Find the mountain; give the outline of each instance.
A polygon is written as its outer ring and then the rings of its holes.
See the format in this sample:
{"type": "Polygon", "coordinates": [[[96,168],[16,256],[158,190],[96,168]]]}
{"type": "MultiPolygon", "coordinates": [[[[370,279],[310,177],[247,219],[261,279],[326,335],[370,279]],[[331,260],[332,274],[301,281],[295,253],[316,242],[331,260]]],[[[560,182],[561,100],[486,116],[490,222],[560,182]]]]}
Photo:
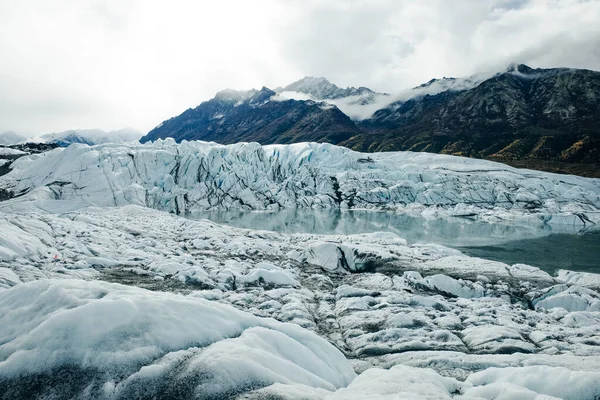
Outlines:
{"type": "Polygon", "coordinates": [[[440,153],[495,160],[522,167],[600,177],[597,162],[600,158],[600,73],[588,70],[562,68],[534,69],[522,64],[511,64],[506,70],[492,75],[476,75],[471,77],[434,79],[403,93],[392,96],[361,87],[341,89],[324,78],[307,77],[275,91],[264,88],[260,91],[238,92],[228,100],[222,95],[163,123],[146,135],[141,141],[172,137],[177,141],[198,139],[227,143],[242,141],[256,141],[262,144],[310,141],[327,142],[366,152],[404,150],[440,153]],[[258,95],[262,101],[253,100],[258,95]]]}
{"type": "Polygon", "coordinates": [[[310,100],[329,103],[328,104],[334,105],[347,115],[354,121],[360,121],[371,117],[377,110],[391,102],[389,94],[376,92],[366,87],[348,87],[343,89],[323,78],[305,77],[284,87],[275,89],[281,99],[310,100]]]}
{"type": "MultiPolygon", "coordinates": [[[[364,121],[363,128],[370,132],[385,132],[385,137],[378,137],[372,150],[391,149],[418,149],[423,145],[432,147],[433,151],[453,153],[452,148],[456,146],[465,155],[485,156],[508,150],[504,148],[517,140],[523,141],[525,137],[542,138],[559,135],[564,138],[585,135],[596,135],[595,122],[600,119],[600,73],[586,70],[560,69],[534,70],[522,64],[505,72],[494,76],[467,90],[446,90],[433,95],[427,95],[395,103],[377,112],[369,121],[364,121]],[[454,146],[458,139],[466,141],[463,145],[454,146]]],[[[586,155],[569,153],[562,156],[572,159],[586,155]]],[[[531,150],[540,143],[535,141],[527,150],[531,150]]],[[[523,151],[516,156],[528,156],[527,152],[523,151]]]]}
{"type": "Polygon", "coordinates": [[[331,100],[354,96],[368,97],[376,95],[377,93],[368,88],[364,87],[354,88],[356,87],[348,87],[343,89],[330,82],[326,79],[322,77],[305,77],[282,88],[275,89],[278,92],[294,92],[303,93],[310,96],[314,99],[321,100],[331,100]]]}
{"type": "Polygon", "coordinates": [[[600,74],[594,71],[560,68],[552,69],[533,69],[521,64],[512,66],[504,72],[496,75],[467,90],[448,90],[432,95],[427,95],[396,103],[375,113],[370,120],[362,121],[359,126],[365,133],[341,144],[355,149],[373,151],[405,150],[434,152],[497,160],[524,166],[551,170],[563,163],[590,163],[591,172],[581,168],[577,172],[594,173],[595,165],[600,158],[600,74]]]}
{"type": "Polygon", "coordinates": [[[320,141],[339,143],[361,133],[350,118],[333,105],[309,100],[298,100],[279,98],[276,92],[265,87],[261,89],[242,92],[230,90],[220,92],[211,100],[204,102],[194,109],[189,109],[180,115],[162,123],[141,139],[142,143],[172,136],[176,141],[191,140],[215,141],[226,144],[244,141],[255,141],[261,143],[290,143],[308,141],[320,141]]]}
{"type": "Polygon", "coordinates": [[[20,143],[27,139],[26,138],[26,137],[11,131],[7,131],[7,132],[0,133],[0,145],[6,146],[20,143]]]}
{"type": "Polygon", "coordinates": [[[64,147],[74,143],[78,143],[92,145],[110,143],[125,143],[139,140],[143,135],[143,133],[132,128],[122,128],[122,129],[110,131],[105,131],[98,129],[75,129],[59,132],[44,134],[36,136],[26,136],[12,132],[8,132],[0,133],[0,145],[4,146],[8,146],[25,143],[40,143],[55,144],[64,147]]]}
{"type": "Polygon", "coordinates": [[[122,129],[108,132],[97,129],[79,129],[71,130],[55,133],[45,134],[38,137],[27,139],[28,141],[57,144],[62,147],[66,147],[74,143],[86,144],[90,145],[110,143],[125,143],[139,140],[143,134],[132,128],[124,128],[122,129]]]}

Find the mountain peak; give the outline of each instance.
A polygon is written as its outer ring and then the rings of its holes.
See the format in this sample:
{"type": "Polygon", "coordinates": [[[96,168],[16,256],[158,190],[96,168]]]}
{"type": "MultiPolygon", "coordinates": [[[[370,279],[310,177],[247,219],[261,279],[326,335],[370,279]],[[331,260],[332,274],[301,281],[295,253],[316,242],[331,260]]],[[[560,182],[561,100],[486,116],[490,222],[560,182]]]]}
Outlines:
{"type": "Polygon", "coordinates": [[[334,85],[325,78],[323,77],[319,77],[306,76],[295,82],[295,83],[299,83],[301,82],[307,84],[314,84],[318,85],[319,84],[323,84],[332,85],[337,87],[338,86],[334,85]]]}
{"type": "Polygon", "coordinates": [[[332,93],[339,92],[340,88],[323,77],[315,77],[307,76],[290,84],[283,88],[283,91],[291,91],[305,93],[320,99],[328,98],[332,93]]]}
{"type": "Polygon", "coordinates": [[[238,103],[246,100],[250,98],[255,95],[258,91],[254,89],[244,91],[240,91],[232,89],[225,89],[216,93],[215,98],[222,101],[238,103]]]}
{"type": "Polygon", "coordinates": [[[506,72],[511,73],[531,74],[534,70],[530,67],[524,64],[511,63],[508,67],[507,66],[506,72]]]}
{"type": "Polygon", "coordinates": [[[358,88],[350,87],[343,89],[332,83],[324,77],[315,77],[307,76],[288,85],[282,89],[279,89],[280,92],[297,92],[306,94],[316,100],[330,100],[353,96],[362,96],[376,94],[370,89],[362,86],[358,88]]]}
{"type": "Polygon", "coordinates": [[[254,91],[256,92],[248,99],[248,103],[251,105],[255,106],[263,104],[267,102],[271,99],[272,95],[273,96],[277,94],[272,90],[264,86],[258,91],[254,91]]]}

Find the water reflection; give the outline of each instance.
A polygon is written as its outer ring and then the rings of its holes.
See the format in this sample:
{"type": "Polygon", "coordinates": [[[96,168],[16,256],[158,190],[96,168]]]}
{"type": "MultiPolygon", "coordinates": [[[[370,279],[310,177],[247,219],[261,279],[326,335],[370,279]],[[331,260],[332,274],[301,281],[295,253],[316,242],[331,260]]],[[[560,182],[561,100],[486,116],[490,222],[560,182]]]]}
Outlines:
{"type": "Polygon", "coordinates": [[[522,263],[536,266],[552,274],[561,269],[587,272],[600,273],[600,230],[589,230],[579,234],[552,234],[547,236],[522,240],[513,240],[497,245],[461,247],[456,248],[469,255],[504,262],[509,264],[522,263]]]}
{"type": "Polygon", "coordinates": [[[556,225],[528,226],[512,224],[494,224],[462,218],[444,219],[427,219],[422,217],[388,212],[325,210],[305,210],[299,209],[270,212],[219,211],[196,214],[188,217],[195,219],[208,219],[217,223],[242,228],[268,230],[286,233],[349,234],[365,233],[379,231],[391,231],[406,239],[409,243],[422,242],[430,242],[456,248],[469,255],[510,263],[525,263],[539,267],[551,273],[560,268],[593,272],[600,272],[600,233],[599,229],[582,231],[580,227],[556,225]]]}
{"type": "Polygon", "coordinates": [[[477,246],[492,245],[514,240],[542,237],[552,234],[578,234],[581,228],[572,226],[528,226],[508,224],[492,224],[465,218],[439,219],[427,219],[422,217],[396,213],[352,210],[348,211],[332,210],[286,210],[275,212],[218,211],[196,214],[190,217],[196,219],[205,218],[221,224],[244,228],[268,230],[286,233],[351,234],[381,231],[391,231],[406,239],[409,243],[420,242],[432,242],[453,247],[460,246],[477,246]]]}

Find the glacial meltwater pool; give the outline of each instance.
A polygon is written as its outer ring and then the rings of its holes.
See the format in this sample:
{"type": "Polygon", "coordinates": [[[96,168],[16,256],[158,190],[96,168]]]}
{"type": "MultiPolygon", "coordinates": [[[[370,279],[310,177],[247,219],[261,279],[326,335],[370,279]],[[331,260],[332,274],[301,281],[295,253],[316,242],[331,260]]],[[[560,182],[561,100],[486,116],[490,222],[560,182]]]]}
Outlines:
{"type": "Polygon", "coordinates": [[[600,273],[600,229],[594,227],[586,229],[569,225],[533,226],[506,224],[494,224],[463,218],[441,219],[432,219],[389,212],[324,210],[304,210],[299,209],[271,212],[219,211],[195,214],[189,217],[193,219],[207,219],[217,223],[242,228],[268,230],[285,233],[352,234],[385,231],[393,232],[406,239],[409,243],[424,242],[436,243],[457,249],[468,255],[512,264],[523,263],[538,267],[552,274],[561,269],[600,273]]]}

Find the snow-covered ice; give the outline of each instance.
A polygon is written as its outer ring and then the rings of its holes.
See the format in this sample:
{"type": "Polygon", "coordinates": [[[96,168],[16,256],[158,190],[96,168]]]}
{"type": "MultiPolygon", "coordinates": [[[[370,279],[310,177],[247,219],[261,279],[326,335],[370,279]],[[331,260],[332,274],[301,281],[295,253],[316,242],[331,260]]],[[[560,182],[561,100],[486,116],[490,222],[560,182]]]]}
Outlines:
{"type": "Polygon", "coordinates": [[[324,144],[260,146],[252,143],[224,146],[207,143],[174,143],[168,140],[146,145],[75,146],[23,157],[11,164],[12,172],[0,177],[0,188],[14,196],[0,205],[0,398],[77,398],[404,399],[600,399],[600,275],[562,270],[555,276],[526,264],[508,264],[467,256],[456,250],[430,243],[411,243],[391,232],[348,235],[289,234],[227,227],[205,220],[189,220],[176,214],[207,209],[274,209],[289,207],[352,207],[405,210],[438,219],[458,214],[486,220],[590,225],[598,220],[599,180],[513,169],[499,164],[454,157],[412,153],[362,154],[324,144]]]}
{"type": "Polygon", "coordinates": [[[200,398],[216,398],[275,383],[296,383],[331,390],[345,386],[354,378],[354,373],[342,353],[317,335],[299,327],[253,316],[230,306],[192,297],[149,291],[132,287],[96,281],[66,280],[41,280],[19,285],[0,292],[0,384],[5,397],[21,398],[53,396],[61,398],[83,397],[151,398],[157,396],[189,397],[198,394],[200,398]],[[63,385],[62,381],[70,381],[71,385],[63,385]]]}
{"type": "Polygon", "coordinates": [[[6,147],[0,147],[0,156],[8,156],[23,155],[27,154],[26,152],[16,149],[14,149],[6,147]]]}
{"type": "Polygon", "coordinates": [[[249,398],[335,398],[512,398],[592,398],[600,393],[596,383],[600,362],[600,313],[597,289],[567,282],[575,277],[562,272],[557,278],[527,265],[510,265],[469,257],[442,246],[411,244],[391,233],[336,235],[287,234],[230,228],[204,220],[191,220],[139,206],[83,207],[84,203],[40,200],[24,201],[11,200],[0,206],[0,344],[0,379],[15,395],[57,394],[56,377],[67,376],[74,383],[60,389],[85,398],[151,397],[157,393],[173,393],[175,383],[190,396],[231,396],[237,392],[249,398]],[[553,372],[574,384],[565,387],[542,385],[553,372]],[[24,383],[42,382],[33,393],[24,383]],[[352,369],[363,374],[354,380],[352,369]]]}
{"type": "Polygon", "coordinates": [[[403,210],[433,216],[466,216],[495,221],[504,220],[544,224],[564,224],[589,225],[600,221],[600,180],[517,169],[498,163],[461,157],[424,153],[399,152],[385,153],[360,153],[329,144],[306,143],[262,146],[255,143],[243,143],[226,146],[202,142],[184,142],[178,145],[171,139],[142,145],[78,145],[20,158],[11,165],[12,172],[0,178],[0,187],[17,197],[27,194],[29,198],[80,200],[99,206],[116,206],[135,204],[178,213],[223,209],[277,209],[282,208],[329,207],[403,210]]]}

